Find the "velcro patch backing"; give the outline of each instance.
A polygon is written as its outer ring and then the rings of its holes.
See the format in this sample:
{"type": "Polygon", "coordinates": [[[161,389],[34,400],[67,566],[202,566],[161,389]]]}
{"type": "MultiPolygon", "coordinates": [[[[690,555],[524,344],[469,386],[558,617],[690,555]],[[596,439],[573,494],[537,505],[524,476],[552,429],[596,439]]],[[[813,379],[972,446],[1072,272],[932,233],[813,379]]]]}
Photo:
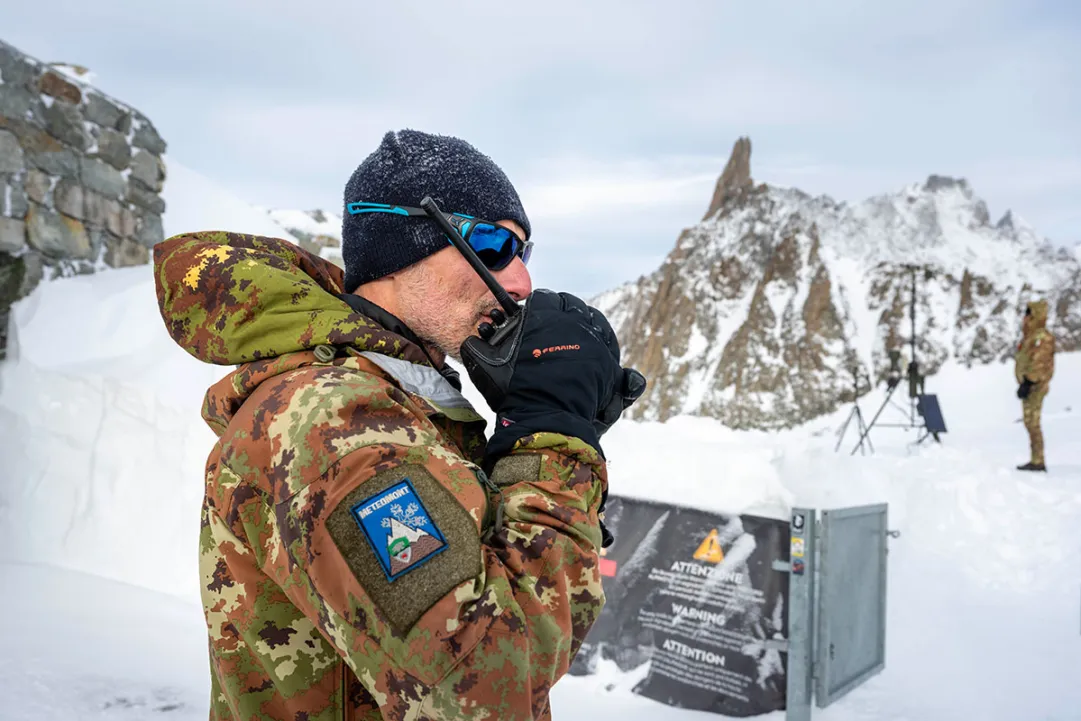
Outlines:
{"type": "Polygon", "coordinates": [[[505,456],[499,459],[492,469],[490,479],[498,486],[505,486],[523,482],[536,482],[540,479],[541,456],[535,453],[525,454],[520,453],[505,456]]]}
{"type": "Polygon", "coordinates": [[[396,632],[406,634],[427,610],[461,583],[480,574],[482,567],[480,540],[473,520],[463,506],[421,465],[405,465],[382,471],[349,493],[327,518],[327,530],[356,579],[396,632]]]}

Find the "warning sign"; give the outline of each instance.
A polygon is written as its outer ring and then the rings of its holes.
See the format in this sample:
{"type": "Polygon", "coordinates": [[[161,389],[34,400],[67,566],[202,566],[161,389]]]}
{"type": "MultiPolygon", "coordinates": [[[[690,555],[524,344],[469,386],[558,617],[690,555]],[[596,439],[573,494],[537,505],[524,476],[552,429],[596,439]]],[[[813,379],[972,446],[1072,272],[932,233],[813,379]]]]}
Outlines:
{"type": "Polygon", "coordinates": [[[789,521],[745,515],[727,515],[620,497],[608,496],[605,524],[617,539],[599,561],[606,604],[574,660],[571,675],[595,674],[611,663],[625,673],[648,668],[648,675],[634,684],[633,693],[675,707],[710,712],[734,721],[785,709],[787,653],[768,648],[770,640],[788,638],[789,583],[793,574],[774,569],[775,561],[788,562],[792,531],[789,521]]]}
{"type": "Polygon", "coordinates": [[[710,563],[720,563],[725,558],[719,542],[717,529],[712,529],[699,546],[693,555],[693,559],[710,563]]]}

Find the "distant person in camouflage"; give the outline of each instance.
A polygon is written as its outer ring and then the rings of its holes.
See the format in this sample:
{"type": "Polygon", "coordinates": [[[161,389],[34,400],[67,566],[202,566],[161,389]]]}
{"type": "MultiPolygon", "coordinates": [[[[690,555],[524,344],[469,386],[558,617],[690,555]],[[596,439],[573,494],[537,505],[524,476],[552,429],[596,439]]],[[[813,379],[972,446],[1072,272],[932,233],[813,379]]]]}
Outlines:
{"type": "Polygon", "coordinates": [[[1041,410],[1054,370],[1055,337],[1047,330],[1048,304],[1044,299],[1028,303],[1022,325],[1022,338],[1015,357],[1015,374],[1019,387],[1017,393],[1022,402],[1024,424],[1030,439],[1030,462],[1018,466],[1018,470],[1035,471],[1046,471],[1043,436],[1041,426],[1041,410]]]}
{"type": "Polygon", "coordinates": [[[360,165],[346,186],[342,244],[346,271],[284,240],[222,232],[199,232],[170,238],[154,248],[156,287],[162,316],[173,339],[197,359],[234,366],[205,396],[202,416],[219,437],[207,461],[200,547],[203,601],[209,636],[212,720],[549,719],[549,690],[564,675],[604,603],[597,556],[608,533],[600,523],[608,485],[600,437],[642,390],[620,363],[619,345],[605,316],[570,294],[533,290],[528,270],[530,224],[514,188],[494,162],[460,139],[404,131],[386,134],[380,147],[360,165]],[[496,299],[432,218],[410,213],[426,195],[435,200],[508,293],[521,303],[523,320],[507,338],[490,344],[480,337],[484,322],[501,325],[496,299]],[[493,433],[486,440],[484,420],[466,400],[448,356],[460,359],[497,417],[493,433]]]}

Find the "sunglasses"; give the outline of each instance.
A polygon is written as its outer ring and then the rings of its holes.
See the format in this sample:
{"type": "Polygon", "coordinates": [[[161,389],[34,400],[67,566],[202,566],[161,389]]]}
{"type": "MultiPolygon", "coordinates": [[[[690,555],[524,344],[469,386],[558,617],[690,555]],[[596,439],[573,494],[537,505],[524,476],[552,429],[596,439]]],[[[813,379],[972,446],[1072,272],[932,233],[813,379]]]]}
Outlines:
{"type": "MultiPolygon", "coordinates": [[[[521,258],[523,263],[528,263],[533,245],[532,241],[523,241],[513,231],[489,221],[478,219],[468,215],[457,213],[442,213],[469,245],[488,269],[498,271],[507,267],[515,257],[521,258]]],[[[346,205],[347,210],[352,216],[367,213],[387,213],[408,216],[431,218],[423,209],[413,207],[375,203],[353,202],[346,205]]]]}

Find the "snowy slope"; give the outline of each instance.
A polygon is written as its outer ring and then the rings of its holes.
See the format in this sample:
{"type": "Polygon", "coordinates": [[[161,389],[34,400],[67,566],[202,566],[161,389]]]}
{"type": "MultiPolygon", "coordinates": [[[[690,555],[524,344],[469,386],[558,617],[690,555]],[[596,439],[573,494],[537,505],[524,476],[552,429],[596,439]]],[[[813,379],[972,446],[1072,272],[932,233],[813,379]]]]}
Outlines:
{"type": "Polygon", "coordinates": [[[219,230],[272,236],[297,242],[296,238],[262,211],[238,198],[226,189],[208,178],[176,161],[166,157],[167,177],[162,193],[166,206],[163,222],[165,237],[187,232],[203,230],[219,230]]]}
{"type": "MultiPolygon", "coordinates": [[[[17,352],[0,379],[0,546],[7,564],[1,572],[20,591],[0,595],[2,691],[8,699],[4,718],[142,718],[153,709],[169,707],[173,718],[206,718],[206,665],[201,653],[204,628],[197,598],[195,559],[202,466],[213,438],[197,417],[202,392],[226,370],[202,365],[171,344],[157,318],[149,269],[134,268],[48,283],[15,307],[17,352]]],[[[805,427],[781,433],[733,431],[710,419],[683,417],[664,424],[623,422],[605,437],[613,492],[728,511],[783,515],[793,503],[829,508],[886,500],[900,538],[891,542],[887,672],[815,718],[840,721],[979,718],[994,721],[1075,719],[1081,700],[1075,669],[1081,668],[1081,642],[1076,631],[1081,540],[1081,354],[1062,355],[1044,417],[1051,474],[1030,477],[1010,469],[1024,458],[1025,443],[1010,367],[997,364],[968,370],[949,364],[935,381],[950,429],[942,446],[907,450],[910,434],[883,428],[872,435],[878,455],[865,458],[833,453],[834,433],[848,409],[805,427]]],[[[592,720],[618,713],[628,719],[692,719],[703,715],[671,710],[628,693],[633,677],[565,678],[553,692],[556,718],[592,720]]],[[[878,409],[874,397],[861,402],[866,415],[878,409]]]]}
{"type": "MultiPolygon", "coordinates": [[[[202,503],[199,480],[212,435],[198,415],[206,388],[229,370],[200,363],[177,348],[165,333],[157,308],[151,265],[54,280],[13,306],[7,363],[0,364],[0,542],[0,557],[45,562],[165,592],[190,595],[197,592],[188,518],[202,503]]],[[[167,206],[163,221],[166,236],[200,230],[225,230],[268,235],[299,242],[263,210],[248,204],[211,180],[176,161],[166,158],[168,177],[163,193],[167,206]]]]}
{"type": "Polygon", "coordinates": [[[228,370],[202,364],[176,347],[166,334],[157,308],[151,266],[146,265],[57,280],[43,285],[13,307],[8,359],[0,369],[0,557],[49,563],[171,593],[195,593],[196,567],[191,520],[201,504],[202,467],[213,436],[200,418],[201,399],[207,387],[228,370]]]}
{"type": "Polygon", "coordinates": [[[317,209],[304,211],[298,210],[278,209],[265,211],[274,222],[292,236],[298,239],[301,246],[307,250],[342,267],[344,263],[341,248],[341,236],[342,222],[340,216],[317,209]]]}
{"type": "Polygon", "coordinates": [[[840,256],[861,260],[868,267],[884,262],[938,266],[956,273],[963,269],[986,278],[996,285],[1009,285],[1023,278],[1036,289],[1046,291],[1069,279],[1068,269],[1055,264],[1056,250],[1025,221],[1009,210],[993,225],[987,207],[965,180],[931,176],[926,182],[910,184],[897,192],[879,195],[853,205],[835,204],[826,197],[810,198],[795,190],[783,193],[796,210],[807,208],[820,225],[824,245],[840,256]]]}
{"type": "Polygon", "coordinates": [[[309,236],[323,236],[341,240],[342,220],[340,216],[320,210],[303,211],[299,210],[278,209],[267,212],[273,221],[287,230],[296,231],[309,236]]]}
{"type": "Polygon", "coordinates": [[[249,204],[212,180],[189,168],[166,157],[168,177],[162,194],[166,203],[166,211],[162,221],[166,238],[181,233],[202,230],[223,230],[282,238],[301,245],[321,256],[340,265],[342,260],[340,248],[341,218],[322,211],[268,210],[249,204]]]}
{"type": "MultiPolygon", "coordinates": [[[[13,307],[7,362],[0,365],[0,516],[0,557],[47,562],[172,593],[194,593],[195,567],[187,519],[201,504],[200,476],[212,434],[199,417],[202,394],[226,369],[201,364],[178,349],[164,332],[155,297],[152,266],[147,265],[51,281],[13,307]]],[[[167,159],[168,179],[164,191],[167,208],[163,221],[166,236],[197,230],[227,230],[271,235],[297,241],[264,213],[183,164],[167,159]]]]}
{"type": "Polygon", "coordinates": [[[0,593],[0,692],[3,696],[3,721],[132,721],[159,718],[177,721],[207,721],[209,705],[208,662],[201,609],[193,602],[90,575],[44,566],[0,564],[6,588],[19,589],[18,593],[0,593]]]}

